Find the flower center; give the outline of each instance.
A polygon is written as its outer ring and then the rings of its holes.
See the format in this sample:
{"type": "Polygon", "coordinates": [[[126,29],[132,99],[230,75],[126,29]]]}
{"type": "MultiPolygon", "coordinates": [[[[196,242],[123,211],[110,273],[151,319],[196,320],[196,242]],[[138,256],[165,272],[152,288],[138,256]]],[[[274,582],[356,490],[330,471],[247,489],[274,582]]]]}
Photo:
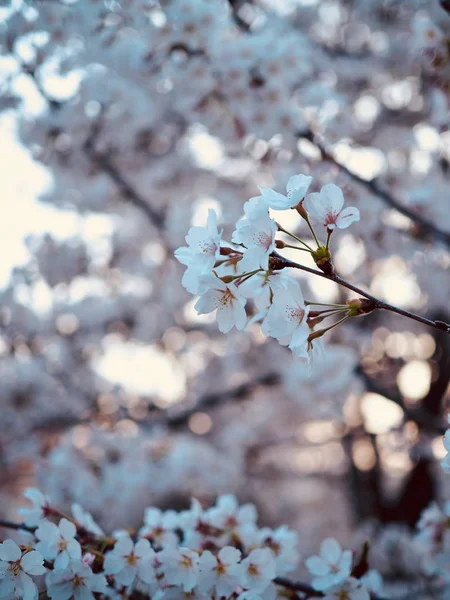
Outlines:
{"type": "Polygon", "coordinates": [[[286,313],[288,320],[292,321],[296,321],[299,325],[303,320],[305,315],[305,311],[299,307],[286,307],[286,313]]]}
{"type": "Polygon", "coordinates": [[[268,234],[264,232],[257,232],[253,237],[254,241],[256,245],[261,246],[268,250],[272,242],[272,237],[268,234]]]}
{"type": "Polygon", "coordinates": [[[226,566],[222,563],[219,561],[217,566],[216,569],[218,575],[221,576],[225,575],[227,571],[226,566]]]}
{"type": "Polygon", "coordinates": [[[76,574],[75,573],[72,583],[73,587],[76,588],[81,587],[83,584],[83,579],[80,575],[76,574]]]}
{"type": "Polygon", "coordinates": [[[339,573],[339,569],[338,565],[334,564],[331,564],[330,567],[331,572],[336,574],[339,573]]]}
{"type": "Polygon", "coordinates": [[[199,243],[200,251],[205,254],[213,254],[216,252],[217,248],[216,244],[206,241],[202,241],[200,242],[199,243]]]}
{"type": "Polygon", "coordinates": [[[350,600],[350,597],[348,592],[344,590],[338,592],[337,597],[338,600],[350,600]]]}
{"type": "Polygon", "coordinates": [[[8,569],[12,574],[16,578],[19,574],[21,570],[20,560],[17,561],[13,562],[12,562],[8,568],[8,569]]]}
{"type": "Polygon", "coordinates": [[[61,539],[58,544],[58,547],[61,552],[66,550],[68,545],[68,542],[65,540],[61,539]]]}
{"type": "Polygon", "coordinates": [[[219,302],[222,307],[226,306],[233,300],[234,296],[231,291],[227,288],[227,290],[223,292],[222,296],[220,297],[219,302]]]}
{"type": "Polygon", "coordinates": [[[255,564],[254,563],[250,563],[247,569],[249,575],[254,577],[259,576],[260,572],[259,567],[255,564]]]}
{"type": "Polygon", "coordinates": [[[132,566],[136,564],[138,559],[137,560],[137,556],[135,554],[131,553],[126,558],[126,560],[129,566],[132,566]]]}
{"type": "Polygon", "coordinates": [[[188,556],[184,555],[182,560],[181,561],[181,565],[186,568],[191,568],[193,564],[192,559],[188,556]]]}

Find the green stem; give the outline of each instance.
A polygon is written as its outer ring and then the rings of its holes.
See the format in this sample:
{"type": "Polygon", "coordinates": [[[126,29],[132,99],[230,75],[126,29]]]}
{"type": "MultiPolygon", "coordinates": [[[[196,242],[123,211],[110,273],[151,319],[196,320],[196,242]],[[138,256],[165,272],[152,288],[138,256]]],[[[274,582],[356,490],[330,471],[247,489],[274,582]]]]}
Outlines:
{"type": "Polygon", "coordinates": [[[348,315],[347,313],[347,315],[335,323],[328,327],[322,330],[320,330],[322,333],[322,335],[343,323],[350,318],[351,318],[351,315],[348,315]]]}
{"type": "Polygon", "coordinates": [[[288,244],[286,244],[285,243],[284,248],[291,248],[297,250],[304,251],[310,253],[311,253],[310,250],[309,250],[305,248],[300,248],[300,247],[288,244]]]}
{"type": "Polygon", "coordinates": [[[311,232],[316,243],[318,248],[320,248],[321,245],[313,228],[308,217],[303,217],[307,224],[311,232]]]}
{"type": "Polygon", "coordinates": [[[307,251],[313,252],[313,249],[307,244],[302,240],[299,237],[283,228],[279,223],[276,223],[279,230],[283,232],[297,241],[303,245],[309,250],[307,251]]]}
{"type": "Polygon", "coordinates": [[[310,305],[319,306],[327,306],[339,308],[348,308],[347,305],[342,304],[324,303],[315,302],[305,301],[305,305],[310,306],[310,305]]]}
{"type": "Polygon", "coordinates": [[[333,232],[333,230],[329,229],[327,229],[327,233],[326,248],[327,249],[329,248],[329,244],[331,236],[333,232]]]}

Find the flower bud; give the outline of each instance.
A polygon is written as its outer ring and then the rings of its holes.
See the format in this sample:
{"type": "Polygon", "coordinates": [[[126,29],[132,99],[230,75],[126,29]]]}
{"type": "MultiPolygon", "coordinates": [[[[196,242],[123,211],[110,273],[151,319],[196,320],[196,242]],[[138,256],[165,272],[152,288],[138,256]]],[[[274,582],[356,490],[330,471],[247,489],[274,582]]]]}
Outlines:
{"type": "Polygon", "coordinates": [[[372,301],[368,299],[364,298],[356,298],[347,301],[346,304],[349,308],[349,316],[357,316],[369,313],[373,311],[376,307],[372,301]]]}

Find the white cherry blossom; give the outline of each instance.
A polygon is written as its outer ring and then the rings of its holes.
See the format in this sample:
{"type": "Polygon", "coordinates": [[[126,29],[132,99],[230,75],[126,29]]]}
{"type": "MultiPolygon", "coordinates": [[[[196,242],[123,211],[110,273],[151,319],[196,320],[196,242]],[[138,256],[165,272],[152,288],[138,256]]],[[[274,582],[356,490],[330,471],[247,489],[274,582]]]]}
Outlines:
{"type": "Polygon", "coordinates": [[[342,582],[326,590],[324,600],[370,600],[370,596],[367,590],[358,579],[350,577],[342,582]]]}
{"type": "Polygon", "coordinates": [[[242,585],[243,575],[243,568],[240,562],[241,556],[241,552],[235,548],[226,545],[215,557],[210,551],[203,552],[199,559],[199,567],[200,571],[199,584],[199,589],[204,592],[210,592],[214,587],[217,597],[228,597],[235,592],[238,586],[242,585]]]}
{"type": "Polygon", "coordinates": [[[158,560],[161,564],[161,571],[163,572],[166,584],[181,586],[185,592],[190,592],[197,584],[199,573],[199,565],[198,567],[199,558],[198,554],[189,548],[182,547],[178,548],[167,548],[158,554],[158,560]]]}
{"type": "Polygon", "coordinates": [[[260,529],[259,537],[262,544],[271,550],[275,559],[277,575],[283,575],[293,570],[298,563],[298,534],[284,525],[274,530],[267,528],[260,529]]]}
{"type": "Polygon", "coordinates": [[[266,207],[264,211],[258,211],[255,216],[239,220],[233,234],[232,241],[237,244],[243,244],[246,248],[242,259],[239,264],[239,268],[243,271],[247,272],[260,268],[267,270],[270,253],[275,250],[275,238],[278,230],[278,226],[272,218],[271,220],[266,207]]]}
{"type": "Polygon", "coordinates": [[[305,562],[306,567],[314,577],[312,585],[317,591],[324,591],[342,582],[350,576],[352,564],[352,552],[348,550],[343,551],[339,543],[334,538],[327,538],[322,542],[320,554],[308,558],[305,562]]]}
{"type": "Polygon", "coordinates": [[[287,193],[286,195],[281,194],[269,188],[259,188],[262,196],[268,207],[275,210],[284,210],[293,208],[299,204],[303,200],[312,181],[312,177],[300,174],[290,177],[286,187],[287,193]]]}
{"type": "Polygon", "coordinates": [[[103,531],[100,527],[95,521],[90,513],[84,510],[78,503],[73,503],[71,509],[72,507],[72,514],[76,522],[85,529],[91,533],[97,536],[103,536],[105,535],[103,531]]]}
{"type": "Polygon", "coordinates": [[[68,569],[51,571],[46,575],[47,595],[53,600],[70,600],[71,597],[77,600],[90,600],[94,599],[93,592],[106,593],[107,589],[107,585],[106,578],[101,574],[94,574],[89,566],[79,561],[70,562],[68,569]]]}
{"type": "Polygon", "coordinates": [[[144,519],[144,525],[139,532],[140,537],[149,538],[154,546],[162,548],[169,546],[176,546],[178,542],[178,537],[174,532],[178,525],[178,517],[174,510],[163,511],[154,507],[150,507],[145,510],[144,519]]]}
{"type": "Polygon", "coordinates": [[[244,586],[250,588],[256,592],[263,592],[270,584],[276,575],[276,563],[272,552],[267,548],[260,548],[252,551],[247,558],[242,561],[244,586]]]}
{"type": "Polygon", "coordinates": [[[22,517],[25,524],[29,527],[33,527],[39,525],[40,521],[46,516],[46,510],[50,505],[49,499],[38,490],[33,488],[27,488],[24,493],[23,496],[32,502],[32,507],[19,508],[18,511],[22,517]]]}
{"type": "Polygon", "coordinates": [[[360,220],[360,215],[359,210],[355,207],[349,207],[343,208],[344,204],[344,197],[341,189],[334,184],[330,183],[323,186],[319,193],[312,193],[308,195],[303,203],[303,206],[311,217],[315,220],[322,223],[329,230],[334,230],[336,227],[342,229],[349,227],[352,223],[360,220]]]}
{"type": "Polygon", "coordinates": [[[210,520],[215,526],[228,532],[234,532],[247,525],[255,525],[257,517],[256,507],[252,504],[246,504],[239,506],[236,497],[230,494],[219,496],[215,506],[208,510],[208,515],[210,520]]]}
{"type": "Polygon", "coordinates": [[[273,300],[262,326],[263,331],[266,335],[277,338],[282,345],[288,345],[295,353],[299,352],[303,352],[307,345],[307,340],[310,333],[310,329],[307,323],[307,319],[309,312],[308,308],[305,304],[303,295],[300,285],[295,279],[288,278],[283,286],[279,286],[273,293],[273,300]]]}
{"type": "Polygon", "coordinates": [[[123,536],[118,539],[114,545],[114,549],[106,554],[104,565],[104,573],[107,575],[113,575],[116,582],[122,586],[131,587],[137,579],[146,584],[150,584],[154,583],[154,563],[155,553],[148,540],[144,539],[139,540],[135,545],[129,536],[123,536]]]}
{"type": "Polygon", "coordinates": [[[71,560],[81,560],[81,547],[79,543],[75,538],[77,532],[74,524],[63,517],[60,521],[58,526],[48,520],[44,520],[34,534],[41,541],[36,545],[36,549],[43,555],[46,560],[54,560],[54,565],[56,569],[65,569],[71,560]]]}
{"type": "Polygon", "coordinates": [[[205,314],[217,311],[216,317],[219,329],[222,333],[228,333],[234,326],[239,330],[245,329],[247,318],[245,308],[246,300],[240,292],[238,288],[233,282],[225,283],[219,278],[213,275],[206,275],[201,277],[202,285],[205,285],[206,290],[201,296],[195,305],[195,308],[198,314],[205,314]]]}
{"type": "Polygon", "coordinates": [[[8,539],[0,544],[0,598],[12,599],[15,598],[21,598],[24,600],[34,600],[37,595],[37,588],[31,576],[43,575],[47,571],[43,565],[43,557],[39,552],[34,550],[22,554],[22,551],[14,541],[8,539]]]}
{"type": "Polygon", "coordinates": [[[189,267],[194,266],[202,272],[211,270],[220,254],[220,248],[222,232],[219,232],[217,224],[217,216],[214,210],[210,209],[208,212],[207,223],[205,227],[201,226],[194,226],[190,228],[186,237],[187,247],[178,248],[175,252],[175,257],[183,264],[189,267]]]}

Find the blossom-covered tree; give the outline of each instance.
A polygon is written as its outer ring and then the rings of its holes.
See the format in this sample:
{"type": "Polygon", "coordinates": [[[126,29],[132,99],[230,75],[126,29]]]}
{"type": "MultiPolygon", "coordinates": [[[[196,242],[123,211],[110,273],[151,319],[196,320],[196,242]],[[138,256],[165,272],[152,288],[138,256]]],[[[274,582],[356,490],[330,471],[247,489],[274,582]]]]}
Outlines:
{"type": "Polygon", "coordinates": [[[329,600],[447,597],[449,590],[447,440],[445,419],[450,371],[449,311],[450,215],[447,188],[450,156],[448,127],[450,10],[447,2],[383,0],[122,0],[16,0],[0,8],[1,86],[0,122],[10,147],[3,152],[2,199],[15,227],[4,227],[3,260],[14,268],[0,293],[0,519],[0,598],[183,598],[325,598],[329,600]],[[14,212],[38,168],[46,178],[31,206],[46,220],[39,228],[28,210],[14,212]],[[11,256],[9,238],[19,221],[27,235],[21,262],[11,256]],[[28,170],[17,167],[19,152],[26,153],[28,170]]]}

